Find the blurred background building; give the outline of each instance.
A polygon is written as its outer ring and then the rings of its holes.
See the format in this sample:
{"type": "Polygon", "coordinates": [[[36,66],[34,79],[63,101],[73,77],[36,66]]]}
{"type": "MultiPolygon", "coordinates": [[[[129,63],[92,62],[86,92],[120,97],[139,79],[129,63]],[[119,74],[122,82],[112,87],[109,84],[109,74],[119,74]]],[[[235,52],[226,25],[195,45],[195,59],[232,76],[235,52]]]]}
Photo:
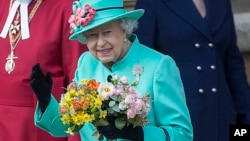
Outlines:
{"type": "MultiPolygon", "coordinates": [[[[235,22],[236,30],[238,38],[238,45],[244,58],[244,59],[246,66],[246,71],[248,76],[248,80],[250,83],[250,0],[231,0],[232,5],[234,14],[234,18],[235,22]]],[[[129,10],[133,9],[135,4],[136,0],[125,0],[125,4],[124,2],[125,7],[129,10]]]]}
{"type": "Polygon", "coordinates": [[[234,14],[234,18],[238,37],[238,44],[240,48],[244,58],[246,66],[246,70],[248,75],[248,80],[250,83],[250,0],[231,0],[234,14]]]}

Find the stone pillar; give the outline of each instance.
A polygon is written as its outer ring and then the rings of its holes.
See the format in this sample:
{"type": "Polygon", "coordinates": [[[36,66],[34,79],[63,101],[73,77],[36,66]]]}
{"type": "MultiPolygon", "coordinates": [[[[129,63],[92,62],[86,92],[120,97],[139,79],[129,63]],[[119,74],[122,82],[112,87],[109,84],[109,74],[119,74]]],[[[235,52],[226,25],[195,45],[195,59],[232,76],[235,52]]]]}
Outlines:
{"type": "Polygon", "coordinates": [[[127,10],[130,10],[134,9],[134,6],[136,2],[136,0],[124,0],[124,5],[127,10]]]}
{"type": "Polygon", "coordinates": [[[234,15],[235,27],[236,28],[238,45],[241,51],[245,62],[246,70],[248,76],[248,80],[250,83],[250,7],[250,0],[231,0],[232,4],[233,11],[234,15]]]}

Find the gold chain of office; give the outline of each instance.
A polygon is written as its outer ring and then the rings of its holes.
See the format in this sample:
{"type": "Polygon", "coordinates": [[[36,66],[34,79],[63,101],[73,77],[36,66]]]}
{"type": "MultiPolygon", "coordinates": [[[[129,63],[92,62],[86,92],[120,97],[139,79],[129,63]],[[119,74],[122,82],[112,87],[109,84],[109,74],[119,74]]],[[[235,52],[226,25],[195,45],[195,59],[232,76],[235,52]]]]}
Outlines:
{"type": "MultiPolygon", "coordinates": [[[[14,55],[14,51],[16,47],[18,42],[19,42],[21,36],[20,27],[20,22],[19,20],[20,14],[19,10],[17,10],[16,17],[12,24],[11,25],[9,29],[9,33],[10,47],[10,53],[6,59],[7,60],[5,65],[5,69],[9,74],[14,70],[15,66],[14,58],[15,59],[19,58],[18,57],[14,55]]],[[[28,22],[30,22],[36,12],[42,1],[43,0],[37,0],[28,17],[28,22]]],[[[12,3],[13,5],[13,0],[10,1],[9,11],[11,11],[12,3]]]]}

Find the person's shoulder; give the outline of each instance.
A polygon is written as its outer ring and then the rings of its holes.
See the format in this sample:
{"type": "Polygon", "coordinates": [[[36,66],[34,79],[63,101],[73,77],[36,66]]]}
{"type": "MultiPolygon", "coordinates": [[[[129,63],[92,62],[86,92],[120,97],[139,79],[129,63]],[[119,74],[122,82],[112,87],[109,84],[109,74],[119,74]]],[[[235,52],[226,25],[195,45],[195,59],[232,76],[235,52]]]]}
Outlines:
{"type": "Polygon", "coordinates": [[[89,51],[85,51],[87,52],[82,53],[79,59],[80,60],[87,59],[91,59],[92,57],[91,53],[89,51]]]}
{"type": "Polygon", "coordinates": [[[146,56],[149,56],[153,58],[154,56],[154,59],[160,58],[158,59],[163,58],[172,58],[170,56],[162,53],[158,51],[147,46],[143,44],[141,44],[141,49],[140,50],[144,53],[148,55],[146,56]]]}
{"type": "Polygon", "coordinates": [[[146,60],[146,62],[154,64],[154,63],[157,64],[176,64],[174,59],[170,56],[162,53],[149,47],[145,45],[141,44],[141,47],[139,48],[142,48],[138,50],[140,50],[140,54],[144,54],[143,55],[144,60],[146,60]]]}
{"type": "Polygon", "coordinates": [[[80,64],[84,63],[82,64],[93,64],[98,61],[97,60],[97,59],[94,58],[92,54],[88,51],[84,52],[80,57],[78,63],[80,64]]]}

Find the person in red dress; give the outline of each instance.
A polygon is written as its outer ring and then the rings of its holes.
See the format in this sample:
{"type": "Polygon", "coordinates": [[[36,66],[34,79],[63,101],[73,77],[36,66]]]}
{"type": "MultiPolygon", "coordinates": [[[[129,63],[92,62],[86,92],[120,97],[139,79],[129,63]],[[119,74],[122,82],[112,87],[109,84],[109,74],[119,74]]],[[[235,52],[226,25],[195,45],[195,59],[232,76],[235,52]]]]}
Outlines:
{"type": "Polygon", "coordinates": [[[70,28],[67,20],[72,12],[72,4],[73,0],[64,0],[60,1],[56,0],[1,0],[0,11],[0,66],[0,83],[1,87],[0,91],[0,141],[75,141],[80,140],[79,136],[71,138],[57,138],[38,128],[34,124],[34,113],[37,100],[33,93],[29,83],[30,70],[35,63],[39,62],[45,74],[49,70],[53,78],[53,93],[58,101],[65,90],[61,87],[65,86],[72,81],[76,67],[77,61],[80,55],[87,50],[86,46],[75,41],[69,40],[70,28]]]}

